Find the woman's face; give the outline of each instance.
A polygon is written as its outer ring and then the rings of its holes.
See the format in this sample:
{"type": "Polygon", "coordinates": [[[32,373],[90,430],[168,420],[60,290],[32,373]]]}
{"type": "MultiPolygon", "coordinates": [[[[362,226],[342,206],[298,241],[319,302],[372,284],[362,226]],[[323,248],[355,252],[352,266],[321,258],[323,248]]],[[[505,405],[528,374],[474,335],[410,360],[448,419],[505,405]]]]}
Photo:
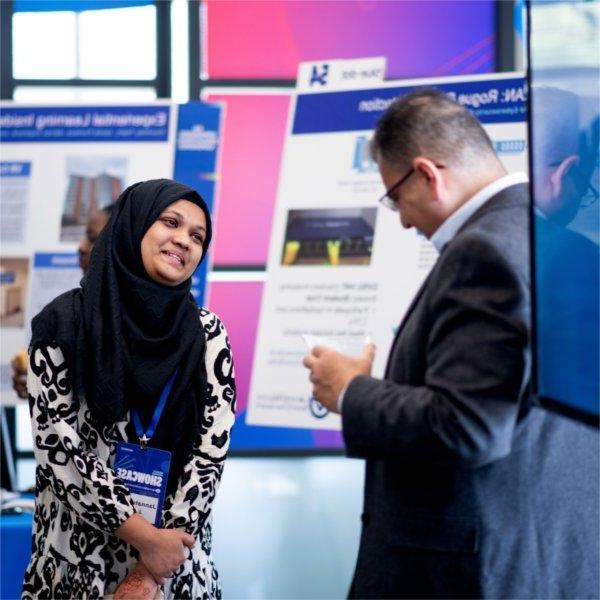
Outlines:
{"type": "Polygon", "coordinates": [[[183,199],[175,202],[167,207],[149,229],[144,236],[141,243],[141,252],[143,265],[149,277],[156,282],[169,286],[175,286],[190,278],[202,258],[203,246],[207,231],[206,218],[202,209],[194,203],[183,199]]]}

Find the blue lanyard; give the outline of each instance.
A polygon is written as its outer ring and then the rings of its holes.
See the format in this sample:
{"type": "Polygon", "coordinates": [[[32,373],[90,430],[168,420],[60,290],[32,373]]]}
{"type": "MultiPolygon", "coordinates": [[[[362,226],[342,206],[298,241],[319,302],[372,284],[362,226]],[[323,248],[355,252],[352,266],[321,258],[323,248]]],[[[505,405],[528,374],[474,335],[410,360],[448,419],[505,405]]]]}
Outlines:
{"type": "Polygon", "coordinates": [[[141,448],[145,449],[148,443],[154,434],[156,427],[164,409],[178,371],[177,368],[168,381],[163,390],[158,403],[156,407],[150,424],[146,432],[144,432],[139,414],[136,409],[132,409],[132,413],[134,424],[140,443],[141,448]]]}

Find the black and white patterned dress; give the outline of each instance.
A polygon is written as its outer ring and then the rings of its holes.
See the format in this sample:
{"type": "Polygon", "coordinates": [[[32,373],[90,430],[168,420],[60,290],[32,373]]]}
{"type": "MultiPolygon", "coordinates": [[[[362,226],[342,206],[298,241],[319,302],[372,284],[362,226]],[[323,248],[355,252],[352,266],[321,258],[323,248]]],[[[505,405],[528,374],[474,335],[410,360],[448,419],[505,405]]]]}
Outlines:
{"type": "MultiPolygon", "coordinates": [[[[137,562],[132,547],[110,534],[135,512],[128,490],[112,470],[116,443],[126,440],[125,429],[128,421],[124,420],[99,431],[92,426],[90,414],[84,401],[77,402],[72,398],[71,385],[61,348],[47,346],[31,348],[28,388],[36,460],[36,508],[33,527],[33,554],[25,575],[22,598],[99,598],[112,593],[137,562]]],[[[165,499],[161,527],[183,528],[196,538],[196,543],[182,566],[163,587],[164,598],[221,598],[219,580],[211,556],[211,508],[221,476],[234,420],[235,388],[231,351],[225,328],[217,316],[201,308],[200,317],[206,336],[206,366],[209,393],[200,434],[176,490],[165,499]]]]}

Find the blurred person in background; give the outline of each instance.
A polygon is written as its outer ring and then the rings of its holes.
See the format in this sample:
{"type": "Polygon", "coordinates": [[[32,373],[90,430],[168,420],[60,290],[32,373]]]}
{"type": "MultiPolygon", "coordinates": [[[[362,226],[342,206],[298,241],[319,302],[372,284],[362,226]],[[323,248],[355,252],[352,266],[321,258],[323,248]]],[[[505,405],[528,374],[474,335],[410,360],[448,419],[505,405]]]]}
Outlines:
{"type": "MultiPolygon", "coordinates": [[[[87,223],[85,236],[81,241],[78,248],[79,264],[84,276],[87,271],[93,246],[98,237],[107,223],[113,210],[115,205],[112,204],[92,214],[87,223]]],[[[27,349],[22,349],[11,359],[12,379],[12,385],[19,398],[23,399],[27,399],[27,349]]]]}

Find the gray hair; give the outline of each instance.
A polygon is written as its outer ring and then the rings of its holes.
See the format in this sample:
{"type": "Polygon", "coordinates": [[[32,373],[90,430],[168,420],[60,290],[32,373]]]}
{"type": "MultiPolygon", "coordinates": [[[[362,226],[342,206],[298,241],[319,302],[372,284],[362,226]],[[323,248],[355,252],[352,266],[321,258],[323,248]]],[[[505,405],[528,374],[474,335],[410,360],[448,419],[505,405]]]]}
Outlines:
{"type": "Polygon", "coordinates": [[[377,124],[371,144],[371,153],[375,160],[383,159],[392,164],[409,164],[412,159],[418,156],[424,156],[433,160],[460,168],[468,163],[473,168],[497,158],[491,140],[478,120],[465,108],[452,100],[444,93],[435,89],[421,89],[399,97],[390,105],[377,124]]]}

